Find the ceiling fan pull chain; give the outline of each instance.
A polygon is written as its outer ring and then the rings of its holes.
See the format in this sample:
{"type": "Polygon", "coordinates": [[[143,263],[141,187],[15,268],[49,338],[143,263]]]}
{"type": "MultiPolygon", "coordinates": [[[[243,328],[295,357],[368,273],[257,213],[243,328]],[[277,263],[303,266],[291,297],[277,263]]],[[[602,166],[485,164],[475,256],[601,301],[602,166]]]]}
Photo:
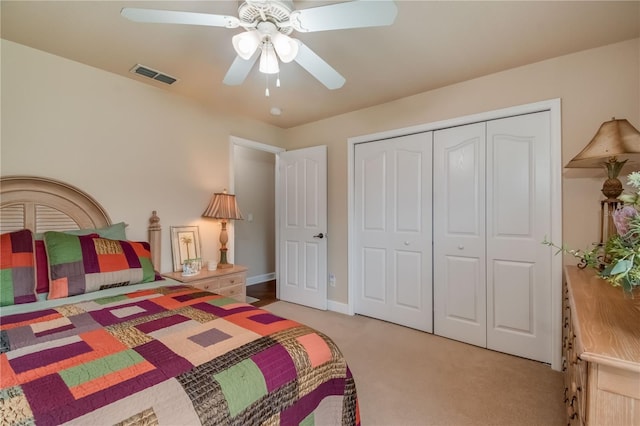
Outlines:
{"type": "Polygon", "coordinates": [[[276,83],[276,87],[280,88],[278,87],[280,87],[280,82],[279,73],[277,74],[276,83]]]}

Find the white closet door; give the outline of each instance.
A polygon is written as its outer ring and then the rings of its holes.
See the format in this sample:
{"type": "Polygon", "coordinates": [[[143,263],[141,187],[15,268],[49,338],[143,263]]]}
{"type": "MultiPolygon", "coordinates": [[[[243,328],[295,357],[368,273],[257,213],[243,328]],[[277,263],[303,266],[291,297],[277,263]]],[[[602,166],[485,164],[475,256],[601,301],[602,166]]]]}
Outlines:
{"type": "Polygon", "coordinates": [[[361,314],[389,321],[428,332],[432,332],[432,308],[431,195],[432,133],[428,132],[380,141],[360,144],[355,147],[355,196],[354,205],[355,217],[354,266],[356,281],[355,312],[361,314]]]}
{"type": "Polygon", "coordinates": [[[549,363],[551,359],[551,266],[548,248],[540,243],[551,232],[551,200],[550,123],[549,111],[491,121],[487,123],[487,207],[487,320],[487,347],[493,349],[549,363]]]}
{"type": "Polygon", "coordinates": [[[485,210],[485,123],[479,123],[446,129],[434,132],[433,198],[434,268],[434,330],[436,334],[480,346],[486,347],[486,287],[485,210]]]}

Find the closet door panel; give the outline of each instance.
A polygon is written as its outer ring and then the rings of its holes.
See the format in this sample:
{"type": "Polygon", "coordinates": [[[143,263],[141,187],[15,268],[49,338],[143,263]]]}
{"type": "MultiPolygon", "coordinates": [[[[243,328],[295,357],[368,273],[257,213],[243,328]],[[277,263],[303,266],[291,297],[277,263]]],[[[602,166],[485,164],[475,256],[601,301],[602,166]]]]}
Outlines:
{"type": "Polygon", "coordinates": [[[532,303],[534,265],[530,263],[506,261],[493,261],[493,273],[494,279],[493,286],[494,292],[493,307],[493,317],[490,321],[496,329],[505,331],[531,335],[534,330],[534,307],[532,303]]]}
{"type": "MultiPolygon", "coordinates": [[[[484,233],[483,215],[477,214],[484,205],[483,189],[479,182],[481,178],[484,153],[484,144],[481,136],[473,137],[462,141],[454,146],[448,147],[445,152],[441,153],[443,161],[445,176],[443,180],[444,185],[444,199],[449,209],[446,221],[448,235],[476,240],[484,233]]],[[[458,133],[461,129],[454,129],[452,133],[458,133]]],[[[464,132],[476,129],[462,129],[464,132]]],[[[437,166],[436,173],[440,172],[437,166]]],[[[440,134],[440,138],[446,135],[440,134]]]]}
{"type": "Polygon", "coordinates": [[[361,231],[360,260],[363,282],[367,284],[360,287],[360,299],[368,308],[371,315],[382,315],[386,312],[387,296],[387,262],[389,249],[380,242],[389,232],[387,221],[387,209],[388,179],[387,174],[388,152],[381,146],[373,144],[361,147],[356,151],[360,153],[358,158],[360,169],[359,179],[361,191],[358,200],[362,207],[359,211],[361,231]]]}
{"type": "Polygon", "coordinates": [[[551,362],[551,314],[550,310],[551,292],[550,260],[547,247],[541,244],[550,231],[550,133],[548,112],[531,114],[490,121],[487,125],[487,299],[488,324],[487,329],[487,347],[497,350],[545,362],[551,362]]]}
{"type": "Polygon", "coordinates": [[[364,276],[363,278],[367,285],[362,287],[362,298],[374,304],[376,303],[384,305],[387,299],[386,294],[386,256],[387,250],[378,248],[362,248],[362,260],[364,276]]]}
{"type": "Polygon", "coordinates": [[[447,284],[446,291],[446,314],[448,318],[467,323],[472,326],[484,326],[484,321],[480,320],[484,317],[484,313],[478,312],[478,305],[477,300],[486,296],[482,294],[478,294],[478,290],[482,286],[477,282],[480,276],[480,272],[483,268],[480,264],[478,259],[474,258],[451,256],[446,256],[447,267],[445,271],[447,284]]]}
{"type": "Polygon", "coordinates": [[[361,144],[355,146],[354,186],[356,195],[354,205],[356,227],[354,244],[359,257],[354,260],[356,281],[355,312],[426,331],[432,332],[432,317],[431,188],[431,166],[432,162],[431,145],[432,132],[428,132],[361,144]]]}
{"type": "MultiPolygon", "coordinates": [[[[419,311],[426,307],[422,305],[423,295],[423,291],[430,291],[430,288],[423,288],[424,277],[422,275],[422,265],[423,261],[421,253],[409,251],[402,251],[400,250],[395,252],[395,257],[396,273],[394,286],[395,290],[394,299],[396,304],[410,309],[419,311]]],[[[427,307],[430,311],[431,306],[427,307]]]]}
{"type": "Polygon", "coordinates": [[[361,221],[364,230],[385,232],[386,224],[386,197],[387,192],[386,183],[386,174],[387,152],[378,150],[373,150],[366,158],[362,158],[362,189],[361,200],[363,208],[361,221]]]}
{"type": "Polygon", "coordinates": [[[486,343],[486,286],[485,225],[485,123],[477,123],[434,132],[434,308],[434,333],[484,347],[486,343]]]}
{"type": "Polygon", "coordinates": [[[424,154],[419,151],[397,150],[395,157],[396,164],[394,168],[396,175],[394,181],[394,226],[396,232],[418,233],[422,231],[423,225],[422,217],[424,214],[422,202],[423,170],[425,167],[430,168],[430,164],[423,164],[424,158],[424,154]]]}
{"type": "Polygon", "coordinates": [[[487,174],[491,189],[493,202],[491,206],[494,236],[501,238],[524,237],[531,235],[533,214],[531,203],[535,200],[531,193],[535,190],[533,170],[536,161],[532,158],[533,148],[531,139],[510,135],[493,135],[491,146],[493,156],[487,162],[493,165],[487,170],[487,174]]]}

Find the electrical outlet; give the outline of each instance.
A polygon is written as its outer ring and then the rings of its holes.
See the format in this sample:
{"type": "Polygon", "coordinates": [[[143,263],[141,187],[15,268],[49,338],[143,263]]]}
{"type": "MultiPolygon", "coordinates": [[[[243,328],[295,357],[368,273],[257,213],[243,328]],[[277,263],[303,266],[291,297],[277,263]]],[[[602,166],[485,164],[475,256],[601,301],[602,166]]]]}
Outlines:
{"type": "Polygon", "coordinates": [[[334,273],[330,273],[329,276],[329,282],[330,286],[335,287],[336,282],[336,278],[334,273]]]}

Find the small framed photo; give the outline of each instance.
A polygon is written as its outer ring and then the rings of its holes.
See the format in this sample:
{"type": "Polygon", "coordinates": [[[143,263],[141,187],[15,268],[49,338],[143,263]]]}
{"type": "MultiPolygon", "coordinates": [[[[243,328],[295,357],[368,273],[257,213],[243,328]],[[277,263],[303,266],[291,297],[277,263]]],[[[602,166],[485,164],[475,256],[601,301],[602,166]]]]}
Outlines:
{"type": "Polygon", "coordinates": [[[183,271],[183,265],[198,261],[201,259],[201,249],[198,226],[171,226],[171,242],[173,258],[173,267],[174,271],[183,271]]]}

